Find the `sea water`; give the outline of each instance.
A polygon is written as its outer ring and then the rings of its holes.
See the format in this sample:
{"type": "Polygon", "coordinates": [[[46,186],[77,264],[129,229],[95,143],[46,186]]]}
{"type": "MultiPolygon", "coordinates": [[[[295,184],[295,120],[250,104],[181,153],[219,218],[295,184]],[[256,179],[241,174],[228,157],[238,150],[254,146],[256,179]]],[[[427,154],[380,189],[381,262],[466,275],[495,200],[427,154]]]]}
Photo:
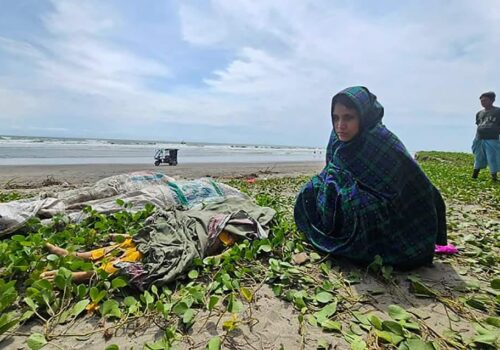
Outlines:
{"type": "Polygon", "coordinates": [[[322,161],[325,157],[323,149],[316,148],[285,146],[224,144],[211,144],[183,142],[178,143],[170,142],[139,140],[89,139],[37,137],[9,136],[0,136],[0,165],[52,165],[75,164],[144,164],[153,163],[155,150],[163,148],[178,148],[178,164],[189,163],[263,162],[322,161]]]}

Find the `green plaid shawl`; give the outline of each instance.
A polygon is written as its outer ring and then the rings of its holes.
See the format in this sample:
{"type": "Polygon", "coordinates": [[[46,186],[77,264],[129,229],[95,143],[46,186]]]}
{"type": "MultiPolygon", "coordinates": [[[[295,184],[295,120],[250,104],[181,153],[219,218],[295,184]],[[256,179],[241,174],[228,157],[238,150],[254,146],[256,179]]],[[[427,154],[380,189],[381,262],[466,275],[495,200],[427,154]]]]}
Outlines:
{"type": "Polygon", "coordinates": [[[327,149],[327,164],[319,175],[313,177],[301,190],[297,198],[295,208],[295,220],[299,230],[320,250],[339,256],[343,256],[362,263],[369,263],[379,254],[385,263],[404,268],[411,268],[432,262],[435,244],[446,244],[446,228],[445,207],[442,197],[407,151],[401,141],[382,124],[383,107],[376,101],[376,97],[363,87],[353,87],[345,90],[333,97],[332,110],[336,98],[341,94],[348,96],[355,104],[361,116],[361,129],[357,136],[349,142],[341,142],[333,130],[327,149]]]}

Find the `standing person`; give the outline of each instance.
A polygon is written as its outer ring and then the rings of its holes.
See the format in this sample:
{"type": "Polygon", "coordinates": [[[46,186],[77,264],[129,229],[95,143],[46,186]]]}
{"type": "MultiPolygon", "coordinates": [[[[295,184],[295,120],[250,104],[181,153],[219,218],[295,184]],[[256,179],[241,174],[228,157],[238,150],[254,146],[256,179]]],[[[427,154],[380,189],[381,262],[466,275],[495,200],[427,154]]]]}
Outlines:
{"type": "Polygon", "coordinates": [[[472,149],[475,158],[474,167],[472,178],[475,179],[478,177],[480,170],[488,166],[491,174],[492,180],[497,182],[497,172],[500,171],[500,143],[499,139],[500,131],[500,108],[493,106],[496,96],[493,91],[483,93],[480,97],[481,106],[485,108],[476,114],[476,121],[477,129],[476,136],[473,142],[472,149]]]}
{"type": "Polygon", "coordinates": [[[345,257],[357,262],[369,264],[378,255],[383,258],[383,263],[404,269],[429,264],[433,260],[435,244],[447,245],[445,204],[439,192],[430,181],[399,139],[385,127],[382,121],[384,110],[374,94],[364,87],[355,86],[346,89],[333,96],[331,112],[333,130],[326,151],[326,165],[322,172],[314,177],[301,189],[295,204],[295,221],[298,228],[316,248],[333,255],[345,257]]]}

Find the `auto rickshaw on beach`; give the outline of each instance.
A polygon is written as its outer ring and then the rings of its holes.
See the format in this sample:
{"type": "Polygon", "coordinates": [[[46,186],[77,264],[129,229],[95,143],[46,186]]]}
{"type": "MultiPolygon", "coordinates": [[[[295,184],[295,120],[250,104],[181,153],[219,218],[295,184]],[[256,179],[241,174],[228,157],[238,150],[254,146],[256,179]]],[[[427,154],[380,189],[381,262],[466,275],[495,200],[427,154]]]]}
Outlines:
{"type": "Polygon", "coordinates": [[[166,148],[164,149],[158,149],[155,151],[154,160],[155,160],[153,165],[158,166],[162,163],[167,163],[174,166],[178,164],[177,158],[178,150],[179,149],[170,149],[166,148]]]}

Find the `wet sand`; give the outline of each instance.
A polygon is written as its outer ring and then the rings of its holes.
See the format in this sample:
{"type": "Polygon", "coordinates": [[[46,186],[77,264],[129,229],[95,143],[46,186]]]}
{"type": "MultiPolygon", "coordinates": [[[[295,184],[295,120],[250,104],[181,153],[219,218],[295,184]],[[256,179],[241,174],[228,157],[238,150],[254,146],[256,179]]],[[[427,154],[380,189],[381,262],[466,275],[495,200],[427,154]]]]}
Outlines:
{"type": "Polygon", "coordinates": [[[147,170],[160,172],[173,177],[189,179],[209,176],[216,178],[275,177],[282,177],[306,175],[311,175],[320,171],[324,164],[320,162],[282,162],[278,163],[204,163],[182,164],[175,166],[159,166],[139,164],[93,164],[71,165],[28,165],[0,166],[0,189],[32,188],[41,187],[53,184],[64,184],[75,187],[93,183],[103,178],[123,173],[147,170]]]}

